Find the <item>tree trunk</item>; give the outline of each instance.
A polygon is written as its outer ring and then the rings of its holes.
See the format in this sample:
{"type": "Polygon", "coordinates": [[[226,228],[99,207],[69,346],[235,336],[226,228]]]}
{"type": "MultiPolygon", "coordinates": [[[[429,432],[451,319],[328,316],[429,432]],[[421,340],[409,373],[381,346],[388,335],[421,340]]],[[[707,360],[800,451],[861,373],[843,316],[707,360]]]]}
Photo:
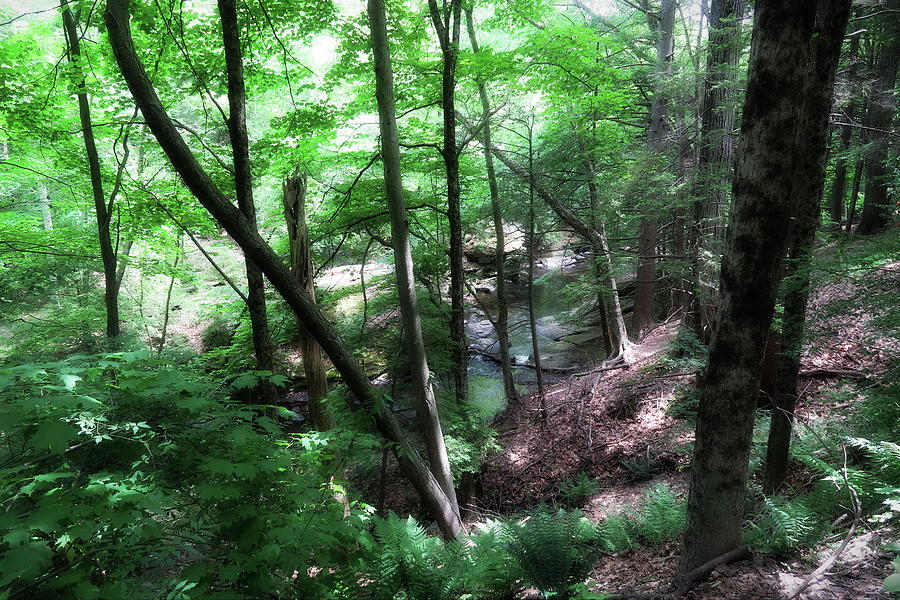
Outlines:
{"type": "Polygon", "coordinates": [[[527,279],[529,323],[533,360],[535,369],[542,424],[546,426],[548,417],[546,407],[546,400],[542,366],[541,361],[540,348],[537,335],[535,302],[534,297],[534,268],[535,264],[537,239],[535,233],[534,195],[535,190],[534,179],[532,136],[534,130],[530,122],[528,139],[529,163],[529,200],[528,223],[528,268],[527,279]]]}
{"type": "Polygon", "coordinates": [[[46,185],[40,184],[37,191],[38,197],[38,201],[41,212],[42,220],[42,226],[45,231],[49,231],[53,230],[53,218],[51,206],[46,185]]]}
{"type": "Polygon", "coordinates": [[[463,269],[463,239],[460,206],[459,156],[456,139],[455,81],[461,22],[461,0],[450,0],[449,8],[445,0],[443,17],[435,0],[428,0],[429,11],[442,51],[442,85],[443,141],[442,155],[445,165],[447,184],[448,218],[450,243],[449,253],[451,313],[449,330],[452,344],[451,358],[456,399],[460,403],[464,403],[467,396],[467,346],[465,334],[465,308],[464,304],[465,276],[463,269]]]}
{"type": "MultiPolygon", "coordinates": [[[[307,186],[306,175],[298,171],[283,181],[283,202],[290,248],[290,264],[291,270],[299,285],[305,288],[314,303],[316,301],[313,263],[305,212],[305,201],[307,186]]],[[[307,389],[310,420],[314,428],[319,431],[326,431],[334,427],[334,417],[325,410],[321,402],[328,394],[328,385],[325,366],[321,348],[314,338],[306,329],[302,320],[297,320],[301,346],[301,350],[307,389]]]]}
{"type": "Polygon", "coordinates": [[[159,343],[157,350],[157,358],[161,355],[166,343],[168,327],[170,319],[170,308],[173,289],[175,284],[178,265],[180,261],[183,250],[183,238],[180,236],[175,258],[172,265],[172,272],[167,290],[164,308],[164,314],[159,343]]]}
{"type": "Polygon", "coordinates": [[[399,144],[393,96],[393,76],[383,0],[368,0],[368,13],[374,58],[376,91],[381,139],[381,150],[386,190],[389,207],[399,302],[409,364],[415,392],[418,402],[418,415],[432,473],[440,485],[455,514],[459,519],[459,510],[445,446],[437,404],[433,391],[425,350],[417,301],[400,164],[399,144]]]}
{"type": "MultiPolygon", "coordinates": [[[[654,92],[651,109],[648,139],[650,149],[657,160],[663,160],[667,145],[668,92],[664,89],[671,74],[671,65],[673,56],[674,32],[675,0],[662,0],[658,22],[654,92]]],[[[660,206],[656,204],[647,209],[650,214],[645,214],[641,222],[638,243],[639,259],[634,307],[634,330],[636,339],[640,339],[653,323],[655,318],[656,258],[657,252],[658,222],[656,215],[660,206]]]]}
{"type": "Polygon", "coordinates": [[[698,184],[697,195],[701,197],[693,206],[691,254],[691,277],[689,306],[684,324],[701,339],[708,339],[716,292],[714,285],[715,274],[710,257],[722,254],[724,208],[727,202],[727,190],[734,149],[733,137],[730,133],[734,126],[735,112],[735,70],[739,60],[741,48],[740,23],[744,13],[744,0],[712,0],[710,7],[707,63],[701,110],[701,135],[698,157],[698,184]]]}
{"type": "MultiPolygon", "coordinates": [[[[844,202],[847,174],[847,163],[845,155],[850,147],[853,129],[850,124],[841,126],[840,140],[842,155],[838,156],[835,166],[835,172],[829,204],[830,220],[835,223],[838,230],[840,230],[844,212],[844,202]]],[[[849,50],[848,82],[851,88],[856,81],[856,67],[858,59],[858,52],[860,35],[856,35],[851,38],[849,50]]],[[[848,122],[852,121],[855,114],[855,102],[851,99],[844,113],[843,119],[848,122]]]]}
{"type": "Polygon", "coordinates": [[[854,173],[854,176],[848,211],[846,231],[850,232],[854,221],[857,202],[859,194],[862,177],[864,169],[864,161],[861,160],[857,162],[854,173]]]}
{"type": "MultiPolygon", "coordinates": [[[[400,426],[396,418],[338,335],[313,302],[306,290],[300,286],[278,256],[253,228],[241,211],[233,206],[198,163],[163,107],[135,51],[130,30],[127,0],[108,0],[104,17],[115,58],[121,72],[148,125],[187,187],[263,272],[328,355],[351,392],[370,413],[381,435],[391,443],[401,468],[433,515],[445,537],[456,537],[462,530],[458,509],[448,497],[400,426]]],[[[385,40],[384,17],[381,11],[381,38],[385,40]]],[[[393,139],[396,146],[396,133],[393,139]]]]}
{"type": "Polygon", "coordinates": [[[68,51],[69,60],[73,68],[80,120],[89,169],[98,234],[98,238],[104,274],[104,300],[106,312],[106,334],[108,338],[117,338],[120,334],[120,328],[116,279],[116,258],[110,234],[110,225],[112,206],[112,198],[107,205],[103,190],[101,167],[94,137],[85,77],[83,72],[79,37],[74,16],[68,2],[64,2],[62,16],[68,51]]]}
{"type": "MultiPolygon", "coordinates": [[[[235,0],[218,0],[226,66],[229,110],[228,127],[233,155],[235,189],[238,205],[252,227],[256,229],[256,214],[254,205],[247,130],[246,125],[246,96],[243,73],[239,25],[237,19],[235,0]]],[[[273,372],[273,352],[268,331],[265,286],[262,271],[248,258],[244,258],[248,285],[246,302],[251,323],[252,337],[257,370],[273,372]]],[[[258,403],[272,403],[275,398],[275,388],[271,384],[261,383],[256,390],[258,403]]]]}
{"type": "Polygon", "coordinates": [[[813,60],[806,78],[805,111],[800,120],[800,138],[806,140],[807,148],[798,158],[794,174],[793,195],[798,203],[797,218],[793,224],[788,248],[789,256],[782,285],[784,296],[781,341],[775,371],[776,384],[767,449],[764,491],[769,494],[776,493],[783,483],[786,475],[793,418],[797,399],[797,386],[811,279],[810,261],[820,216],[820,209],[824,186],[829,117],[832,101],[836,67],[840,54],[843,32],[849,16],[844,6],[832,5],[821,9],[817,24],[823,35],[815,38],[813,60]]]}
{"type": "MultiPolygon", "coordinates": [[[[500,354],[500,362],[506,398],[518,401],[518,394],[514,384],[509,351],[508,318],[508,304],[506,288],[505,263],[505,233],[497,179],[491,149],[491,129],[490,125],[491,111],[490,102],[486,87],[483,81],[476,79],[482,110],[482,141],[486,172],[490,193],[491,209],[496,242],[496,291],[498,316],[496,329],[500,354]]],[[[466,8],[466,22],[472,50],[476,54],[480,51],[474,26],[473,9],[470,3],[466,8]]]]}
{"type": "Polygon", "coordinates": [[[740,546],[747,472],[763,349],[774,311],[779,273],[793,219],[799,217],[799,199],[803,186],[823,184],[800,182],[796,172],[824,154],[824,139],[808,139],[804,119],[826,126],[829,106],[809,99],[832,91],[810,88],[833,82],[838,53],[829,51],[840,44],[849,13],[850,1],[805,0],[787,3],[779,0],[757,0],[748,85],[733,191],[734,200],[723,260],[716,323],[710,345],[708,365],[699,390],[700,398],[684,546],[679,572],[682,577],[704,562],[740,546]]]}
{"type": "Polygon", "coordinates": [[[891,220],[891,207],[888,195],[888,187],[891,182],[887,164],[888,154],[888,143],[894,112],[893,90],[896,84],[896,78],[900,53],[900,18],[897,13],[900,9],[900,0],[888,0],[885,20],[884,43],[876,67],[876,76],[870,101],[868,105],[865,134],[864,138],[869,147],[866,158],[866,183],[862,213],[857,233],[864,234],[872,233],[887,226],[891,220]]]}

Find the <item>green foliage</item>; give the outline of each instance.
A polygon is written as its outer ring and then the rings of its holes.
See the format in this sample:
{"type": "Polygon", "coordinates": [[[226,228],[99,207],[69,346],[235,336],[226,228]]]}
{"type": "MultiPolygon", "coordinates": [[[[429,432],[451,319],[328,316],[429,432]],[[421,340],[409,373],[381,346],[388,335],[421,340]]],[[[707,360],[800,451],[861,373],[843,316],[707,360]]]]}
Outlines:
{"type": "Polygon", "coordinates": [[[541,509],[521,521],[510,523],[511,543],[510,550],[523,572],[527,583],[541,590],[564,594],[570,586],[583,580],[592,567],[597,551],[598,532],[596,527],[583,517],[580,511],[570,511],[541,509]]]}
{"type": "Polygon", "coordinates": [[[816,515],[801,501],[791,500],[776,496],[764,499],[759,512],[750,523],[750,528],[745,537],[747,544],[758,551],[779,556],[789,556],[817,541],[823,525],[816,519],[816,515]]]}
{"type": "Polygon", "coordinates": [[[627,514],[614,514],[609,516],[602,522],[598,526],[600,545],[604,552],[611,555],[632,550],[638,546],[638,534],[635,521],[627,514]]]}
{"type": "Polygon", "coordinates": [[[695,385],[683,385],[677,387],[674,393],[674,397],[668,406],[666,414],[674,418],[687,420],[691,421],[695,419],[699,408],[699,392],[695,385]]]}
{"type": "Polygon", "coordinates": [[[685,503],[675,497],[669,487],[664,484],[659,484],[644,496],[644,503],[637,520],[637,529],[640,536],[652,547],[658,549],[665,543],[678,538],[682,533],[686,523],[685,503]]]}
{"type": "Polygon", "coordinates": [[[404,520],[392,514],[387,519],[375,519],[374,536],[378,544],[375,550],[375,562],[373,566],[371,587],[376,599],[419,600],[438,600],[451,597],[443,592],[450,580],[447,569],[442,569],[440,559],[447,550],[439,538],[427,535],[424,529],[411,517],[404,520]]]}
{"type": "Polygon", "coordinates": [[[678,334],[668,345],[664,357],[657,363],[657,367],[663,371],[680,372],[697,372],[705,365],[708,349],[701,339],[690,329],[683,327],[679,329],[678,334]]]}
{"type": "Polygon", "coordinates": [[[580,506],[592,496],[597,494],[600,488],[598,482],[586,473],[582,471],[575,476],[560,483],[558,493],[564,505],[571,508],[580,506]]]}
{"type": "Polygon", "coordinates": [[[330,569],[345,564],[360,535],[363,513],[354,508],[346,519],[328,481],[330,441],[320,433],[283,439],[275,422],[252,407],[227,402],[220,388],[190,372],[175,369],[142,353],[73,356],[61,362],[24,365],[0,371],[0,404],[6,419],[0,467],[0,501],[8,508],[0,525],[0,590],[32,596],[77,597],[115,597],[139,593],[149,597],[257,597],[277,591],[285,597],[318,595],[331,584],[330,569]],[[308,570],[313,566],[325,569],[326,575],[311,577],[308,570]]]}

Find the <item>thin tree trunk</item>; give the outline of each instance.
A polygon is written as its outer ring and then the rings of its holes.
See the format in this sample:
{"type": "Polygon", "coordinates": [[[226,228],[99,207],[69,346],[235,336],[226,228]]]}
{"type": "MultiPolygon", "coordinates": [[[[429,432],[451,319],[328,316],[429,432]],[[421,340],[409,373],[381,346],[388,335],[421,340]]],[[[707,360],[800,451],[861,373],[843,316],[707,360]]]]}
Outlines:
{"type": "MultiPolygon", "coordinates": [[[[226,66],[229,110],[228,127],[233,156],[235,190],[239,208],[247,218],[252,227],[256,228],[256,214],[253,197],[248,135],[246,125],[246,99],[240,42],[240,31],[237,17],[235,0],[218,0],[226,66]]],[[[258,370],[273,372],[273,350],[269,337],[265,293],[265,284],[262,272],[249,258],[244,258],[248,284],[247,304],[251,325],[253,346],[258,370]]],[[[271,384],[261,383],[257,388],[258,402],[271,403],[275,398],[275,388],[271,384]]]]}
{"type": "MultiPolygon", "coordinates": [[[[675,0],[662,0],[658,20],[654,93],[652,101],[648,137],[649,146],[656,159],[661,161],[667,148],[668,130],[667,122],[668,114],[668,99],[665,87],[671,74],[671,65],[673,56],[674,32],[675,0]]],[[[635,337],[639,340],[654,322],[655,316],[656,264],[658,229],[658,220],[656,216],[659,207],[655,205],[650,207],[641,222],[638,242],[639,258],[633,318],[635,337]]]]}
{"type": "Polygon", "coordinates": [[[73,68],[76,91],[79,107],[79,115],[88,163],[95,210],[99,244],[104,274],[104,301],[106,312],[106,334],[108,338],[117,338],[121,332],[119,319],[118,298],[116,282],[116,258],[110,234],[110,223],[112,200],[107,204],[103,190],[101,167],[94,137],[85,77],[82,69],[80,43],[74,16],[68,1],[63,3],[62,17],[70,62],[73,68]]]}
{"type": "Polygon", "coordinates": [[[529,201],[528,224],[528,297],[529,325],[532,348],[532,352],[538,388],[538,395],[541,413],[542,424],[546,427],[547,419],[546,400],[542,366],[541,361],[540,348],[537,335],[535,303],[534,298],[534,269],[536,256],[536,246],[537,242],[535,232],[534,193],[535,193],[532,138],[533,129],[530,123],[528,136],[529,154],[529,201]]]}
{"type": "Polygon", "coordinates": [[[891,205],[889,201],[888,186],[892,183],[888,168],[888,143],[894,112],[893,90],[896,84],[897,71],[900,60],[900,18],[897,13],[900,9],[900,0],[888,0],[885,18],[884,44],[876,64],[876,76],[870,101],[868,105],[865,134],[864,138],[869,147],[866,158],[866,183],[862,213],[857,233],[862,234],[869,234],[886,227],[891,221],[891,205]]]}
{"type": "Polygon", "coordinates": [[[797,172],[824,157],[824,137],[807,139],[811,124],[826,128],[829,104],[815,101],[824,94],[830,97],[840,44],[850,8],[850,1],[805,0],[787,3],[776,0],[757,0],[747,93],[733,191],[734,201],[723,260],[717,316],[709,352],[708,365],[699,389],[700,398],[684,546],[679,570],[681,577],[707,561],[741,545],[747,473],[763,349],[773,315],[779,274],[789,235],[791,221],[800,214],[799,197],[805,186],[823,184],[798,181],[797,172]]]}
{"type": "MultiPolygon", "coordinates": [[[[847,162],[845,154],[849,150],[853,132],[853,128],[848,124],[841,127],[840,141],[842,154],[836,160],[834,177],[829,204],[830,220],[835,223],[838,230],[840,230],[843,217],[847,174],[847,162]]],[[[851,38],[849,49],[849,62],[847,78],[851,88],[856,81],[856,73],[860,35],[856,35],[851,38]]],[[[846,121],[852,121],[855,114],[855,103],[852,98],[844,112],[846,121]]]]}
{"type": "Polygon", "coordinates": [[[701,113],[701,136],[698,155],[698,184],[697,195],[702,198],[694,203],[691,232],[691,274],[689,306],[685,318],[685,326],[696,334],[699,339],[708,339],[716,291],[713,282],[715,274],[710,256],[721,256],[723,237],[723,219],[730,171],[734,153],[733,137],[730,133],[734,126],[735,112],[735,69],[740,57],[741,45],[740,26],[744,11],[744,0],[711,0],[709,17],[709,36],[706,73],[704,80],[701,113]]]}
{"type": "Polygon", "coordinates": [[[456,73],[461,22],[461,0],[443,1],[443,11],[439,9],[436,0],[429,0],[428,5],[432,22],[442,50],[442,82],[443,144],[442,153],[446,174],[450,247],[449,251],[451,312],[450,319],[450,336],[452,344],[451,358],[456,399],[460,403],[464,403],[467,396],[467,347],[465,333],[465,312],[464,299],[465,283],[463,267],[463,240],[460,207],[459,154],[457,149],[455,97],[456,73]]]}
{"type": "Polygon", "coordinates": [[[854,221],[856,209],[864,167],[864,161],[860,159],[857,163],[855,168],[852,188],[848,210],[848,215],[847,220],[846,231],[850,232],[854,221]]]}
{"type": "Polygon", "coordinates": [[[170,319],[170,307],[172,294],[176,278],[176,273],[183,249],[183,240],[179,235],[179,242],[175,258],[172,265],[172,272],[167,290],[164,308],[164,316],[161,331],[159,345],[157,349],[157,358],[161,355],[166,342],[168,327],[170,319]]]}
{"type": "MultiPolygon", "coordinates": [[[[316,299],[313,263],[306,219],[305,202],[307,186],[306,175],[298,171],[283,181],[283,202],[290,248],[290,269],[300,285],[305,288],[315,303],[316,299]]],[[[309,414],[313,427],[319,431],[326,431],[334,427],[334,417],[324,409],[322,402],[328,395],[327,374],[321,348],[313,337],[305,328],[302,321],[297,319],[308,398],[309,414]]]]}
{"type": "MultiPolygon", "coordinates": [[[[383,0],[368,0],[368,14],[374,58],[376,92],[381,138],[381,151],[386,191],[389,206],[399,301],[409,364],[415,392],[418,402],[418,415],[431,470],[449,502],[449,508],[459,519],[459,510],[436,401],[431,384],[431,377],[426,356],[417,301],[400,164],[399,144],[393,96],[393,76],[383,0]]],[[[455,152],[455,147],[446,150],[455,152]]]]}
{"type": "MultiPolygon", "coordinates": [[[[431,512],[445,536],[456,537],[462,530],[458,509],[446,494],[417,451],[382,398],[382,394],[368,379],[358,363],[330,324],[315,305],[306,290],[298,285],[289,270],[243,215],[216,186],[191,152],[163,107],[135,51],[129,23],[128,0],[107,0],[104,18],[117,65],[148,125],[187,187],[263,272],[326,352],[351,392],[370,413],[381,435],[391,444],[402,470],[431,512]]],[[[386,41],[384,17],[382,9],[379,23],[382,41],[386,41]]],[[[397,141],[395,133],[392,141],[396,148],[397,141]]],[[[349,402],[349,408],[354,409],[356,404],[349,402]]],[[[375,7],[383,9],[383,4],[379,3],[375,7]]]]}
{"type": "Polygon", "coordinates": [[[40,184],[37,191],[38,197],[38,202],[40,207],[42,219],[42,226],[45,231],[49,231],[53,230],[53,216],[46,185],[40,184]]]}
{"type": "MultiPolygon", "coordinates": [[[[508,320],[508,304],[506,288],[505,261],[505,233],[497,179],[491,149],[491,106],[485,83],[479,79],[476,79],[482,110],[482,138],[484,159],[490,194],[492,216],[496,241],[496,292],[498,313],[496,330],[500,354],[500,362],[506,398],[518,401],[518,395],[513,379],[509,349],[508,320]]],[[[480,50],[477,40],[473,17],[473,8],[470,3],[465,9],[467,28],[473,52],[477,54],[480,50]]]]}

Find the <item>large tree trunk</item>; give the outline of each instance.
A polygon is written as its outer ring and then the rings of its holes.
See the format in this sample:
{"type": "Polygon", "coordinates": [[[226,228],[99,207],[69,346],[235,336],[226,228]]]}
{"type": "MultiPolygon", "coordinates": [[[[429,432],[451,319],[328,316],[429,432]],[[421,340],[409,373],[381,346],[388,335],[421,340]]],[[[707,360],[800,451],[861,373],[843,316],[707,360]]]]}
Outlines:
{"type": "MultiPolygon", "coordinates": [[[[252,227],[256,230],[256,215],[253,198],[248,136],[246,125],[246,100],[240,43],[240,33],[236,10],[235,0],[218,0],[221,22],[226,66],[229,110],[228,126],[233,156],[235,190],[239,208],[247,218],[252,227]]],[[[271,372],[273,368],[273,350],[269,339],[265,293],[265,285],[262,272],[249,258],[244,258],[248,285],[247,306],[251,324],[253,346],[258,370],[271,372]]],[[[275,389],[271,384],[262,384],[257,388],[258,402],[267,403],[274,401],[275,389]]]]}
{"type": "MultiPolygon", "coordinates": [[[[658,19],[654,93],[652,101],[648,137],[649,147],[656,160],[661,161],[668,145],[668,100],[666,88],[671,72],[671,66],[673,55],[674,34],[675,0],[662,0],[658,19]]],[[[636,339],[640,339],[653,323],[655,318],[655,296],[657,272],[656,265],[658,226],[656,215],[659,210],[659,204],[655,203],[648,210],[641,222],[638,241],[639,259],[634,307],[634,331],[636,339]]]]}
{"type": "Polygon", "coordinates": [[[442,155],[445,165],[447,184],[448,217],[450,244],[449,252],[451,312],[450,323],[450,336],[452,344],[451,359],[453,366],[454,387],[457,401],[464,404],[467,394],[467,364],[464,305],[465,275],[463,269],[463,246],[462,223],[460,208],[459,156],[456,139],[456,119],[455,100],[456,70],[461,22],[461,0],[450,0],[449,7],[445,0],[443,14],[435,0],[429,0],[429,11],[442,51],[442,85],[443,141],[442,155]]]}
{"type": "MultiPolygon", "coordinates": [[[[491,106],[485,83],[479,79],[476,80],[482,109],[482,136],[483,150],[490,195],[492,217],[496,241],[496,292],[498,313],[496,325],[500,356],[500,362],[505,394],[508,399],[518,400],[518,394],[514,384],[509,349],[508,318],[508,307],[505,272],[505,233],[497,179],[491,149],[491,106]]],[[[473,52],[480,52],[474,25],[472,4],[466,6],[466,20],[469,37],[473,52]]]]}
{"type": "MultiPolygon", "coordinates": [[[[283,181],[283,202],[290,248],[290,265],[292,273],[299,283],[309,294],[313,302],[316,302],[313,262],[306,220],[305,204],[307,185],[306,175],[298,171],[283,181]]],[[[307,390],[310,421],[317,431],[326,431],[334,427],[334,417],[324,409],[322,402],[328,394],[328,385],[325,365],[321,348],[314,338],[307,330],[302,321],[297,320],[301,346],[301,351],[307,390]]]]}
{"type": "Polygon", "coordinates": [[[744,12],[744,0],[712,0],[709,15],[709,35],[706,74],[704,80],[701,113],[701,135],[698,157],[698,195],[702,198],[694,203],[693,210],[691,261],[691,289],[685,325],[701,339],[708,339],[716,292],[713,282],[715,275],[710,256],[720,256],[722,249],[724,208],[727,202],[727,187],[735,147],[730,133],[734,126],[735,110],[735,70],[741,51],[740,23],[744,12]]]}
{"type": "MultiPolygon", "coordinates": [[[[264,241],[239,209],[232,205],[203,169],[189,149],[163,107],[135,51],[129,25],[128,0],[108,0],[104,18],[117,64],[148,125],[187,187],[263,272],[328,355],[351,392],[370,413],[381,435],[391,443],[402,470],[413,485],[447,537],[456,537],[462,530],[458,508],[447,496],[404,432],[379,391],[368,379],[358,363],[303,287],[299,285],[271,247],[264,241]]],[[[380,23],[384,35],[383,12],[380,23]]]]}
{"type": "MultiPolygon", "coordinates": [[[[383,0],[368,0],[368,13],[374,58],[376,92],[381,138],[381,150],[387,199],[389,206],[399,301],[407,354],[414,388],[418,403],[418,415],[431,469],[458,519],[459,511],[435,397],[425,351],[417,300],[400,165],[399,145],[393,95],[393,76],[383,0]]],[[[455,152],[455,147],[444,150],[455,152]]]]}
{"type": "Polygon", "coordinates": [[[888,144],[894,111],[893,90],[896,84],[897,71],[900,60],[900,17],[897,13],[900,9],[900,0],[888,0],[887,5],[883,46],[876,67],[876,78],[868,107],[864,139],[870,147],[866,157],[866,181],[862,213],[857,233],[868,234],[886,227],[891,221],[888,187],[890,180],[887,163],[888,153],[888,144]]]}
{"type": "Polygon", "coordinates": [[[798,203],[797,218],[793,224],[788,250],[789,254],[782,285],[784,309],[780,349],[775,369],[775,390],[767,449],[764,491],[770,494],[777,492],[785,480],[793,419],[797,398],[797,386],[811,279],[810,260],[819,220],[821,200],[824,186],[828,125],[836,67],[840,54],[843,30],[848,16],[844,6],[834,5],[821,10],[816,27],[823,34],[816,38],[813,59],[807,74],[804,113],[801,117],[799,137],[806,140],[807,148],[798,158],[793,175],[794,180],[793,195],[798,203]]]}
{"type": "Polygon", "coordinates": [[[116,281],[116,257],[110,234],[110,226],[113,197],[108,205],[104,195],[101,168],[93,132],[91,116],[85,78],[81,64],[80,38],[76,28],[75,18],[68,3],[64,1],[62,16],[70,63],[73,69],[83,137],[89,168],[92,192],[94,202],[99,244],[104,274],[104,299],[106,314],[106,336],[113,339],[121,334],[118,305],[118,287],[116,281]]]}
{"type": "Polygon", "coordinates": [[[798,217],[798,199],[804,185],[822,185],[798,181],[797,171],[824,152],[824,138],[809,140],[803,122],[827,123],[828,104],[808,103],[809,96],[832,92],[810,88],[823,85],[823,78],[810,72],[825,73],[824,81],[832,82],[838,55],[827,50],[839,44],[849,13],[850,1],[805,0],[786,3],[779,0],[757,0],[748,86],[733,191],[734,201],[723,260],[716,323],[709,350],[708,365],[701,384],[691,487],[687,511],[687,524],[680,570],[682,576],[705,562],[741,545],[747,472],[763,349],[774,311],[778,279],[792,220],[798,217]]]}

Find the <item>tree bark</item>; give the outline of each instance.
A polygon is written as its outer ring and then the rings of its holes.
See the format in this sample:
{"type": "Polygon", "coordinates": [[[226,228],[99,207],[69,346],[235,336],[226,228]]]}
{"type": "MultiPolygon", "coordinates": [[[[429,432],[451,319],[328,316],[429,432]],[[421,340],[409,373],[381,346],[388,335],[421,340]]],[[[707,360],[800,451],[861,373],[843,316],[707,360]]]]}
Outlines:
{"type": "Polygon", "coordinates": [[[400,164],[399,144],[393,95],[393,76],[387,30],[384,0],[368,0],[368,14],[374,58],[376,92],[381,138],[381,150],[387,199],[389,207],[399,302],[408,358],[415,392],[418,402],[418,415],[432,473],[442,489],[455,515],[459,519],[459,510],[445,446],[437,404],[431,384],[431,377],[426,356],[417,301],[400,164]]]}
{"type": "Polygon", "coordinates": [[[306,290],[300,286],[278,256],[253,228],[241,211],[230,203],[198,163],[163,107],[135,51],[129,25],[128,0],[108,0],[104,18],[117,64],[148,125],[187,187],[263,272],[328,355],[352,393],[369,411],[381,435],[390,442],[403,471],[435,518],[445,537],[455,537],[463,530],[458,510],[446,495],[384,401],[381,393],[368,379],[356,360],[329,323],[315,305],[306,290]]]}
{"type": "Polygon", "coordinates": [[[86,82],[81,63],[80,39],[76,27],[75,18],[67,0],[63,5],[62,17],[70,64],[72,65],[79,108],[79,115],[89,170],[96,217],[99,244],[104,274],[104,301],[106,313],[106,337],[115,338],[121,334],[119,317],[117,284],[116,279],[116,257],[110,234],[110,228],[112,201],[108,204],[104,196],[101,167],[94,136],[86,82]]]}
{"type": "Polygon", "coordinates": [[[702,197],[693,204],[691,266],[691,286],[689,304],[684,324],[701,339],[708,339],[716,292],[713,282],[715,275],[710,256],[721,256],[722,249],[724,208],[727,202],[727,187],[734,151],[733,137],[730,133],[734,126],[735,112],[735,69],[739,60],[741,48],[740,23],[744,13],[744,0],[712,0],[710,7],[707,63],[701,110],[701,135],[698,157],[698,196],[702,197]]]}
{"type": "MultiPolygon", "coordinates": [[[[845,155],[840,155],[836,160],[834,177],[829,204],[830,219],[840,230],[844,212],[844,202],[847,174],[847,161],[845,155]]],[[[856,80],[856,71],[860,34],[851,38],[849,50],[848,84],[852,87],[856,80]]],[[[852,137],[853,129],[850,124],[842,125],[840,137],[841,149],[844,154],[849,150],[852,137]]],[[[851,122],[855,114],[855,103],[852,98],[846,107],[844,119],[851,122]]]]}
{"type": "MultiPolygon", "coordinates": [[[[234,181],[238,206],[255,230],[257,226],[253,196],[248,137],[246,125],[246,94],[243,75],[242,55],[235,0],[218,0],[226,66],[229,115],[227,122],[233,155],[234,181]]],[[[265,284],[261,270],[250,259],[245,257],[245,266],[248,284],[247,298],[246,302],[251,323],[252,337],[257,370],[273,372],[273,351],[269,337],[265,296],[265,284]]],[[[270,384],[261,382],[256,391],[259,403],[272,403],[275,398],[275,388],[270,384]]]]}
{"type": "MultiPolygon", "coordinates": [[[[675,0],[662,0],[658,18],[654,93],[651,106],[650,123],[648,131],[648,141],[651,152],[657,160],[662,160],[668,145],[668,93],[665,88],[671,73],[671,64],[673,56],[675,4],[675,0]]],[[[655,203],[646,209],[650,214],[645,214],[641,222],[638,243],[639,257],[633,319],[635,337],[639,340],[655,321],[656,264],[658,229],[658,220],[656,216],[659,208],[655,203]]]]}
{"type": "Polygon", "coordinates": [[[798,204],[797,218],[793,225],[788,248],[789,254],[782,285],[784,309],[780,347],[775,370],[775,391],[767,449],[764,491],[769,494],[776,493],[785,480],[793,419],[797,398],[797,386],[811,280],[810,261],[820,216],[820,208],[824,185],[829,117],[832,101],[836,68],[840,53],[844,30],[849,14],[845,6],[836,3],[821,7],[817,20],[817,35],[813,43],[813,60],[807,73],[804,112],[800,121],[800,138],[806,140],[807,148],[798,158],[794,176],[793,194],[798,204]]]}
{"type": "Polygon", "coordinates": [[[876,67],[876,78],[868,107],[864,139],[869,146],[866,158],[866,181],[862,213],[857,233],[862,234],[870,234],[887,226],[891,220],[891,212],[887,186],[891,183],[887,164],[889,132],[893,121],[894,107],[893,90],[896,84],[897,71],[900,60],[900,18],[897,13],[900,9],[900,0],[888,0],[885,20],[884,43],[876,67]]]}
{"type": "Polygon", "coordinates": [[[443,1],[443,12],[438,7],[436,0],[428,0],[429,11],[442,51],[442,83],[443,141],[442,156],[444,161],[446,176],[450,246],[449,251],[451,314],[449,328],[452,345],[451,358],[455,393],[457,402],[464,403],[467,396],[467,346],[465,334],[465,308],[464,304],[465,276],[463,269],[463,238],[460,205],[459,155],[456,139],[456,120],[455,97],[456,73],[461,22],[461,0],[443,1]]]}
{"type": "MultiPolygon", "coordinates": [[[[316,302],[313,261],[306,220],[305,203],[307,184],[306,175],[298,171],[283,181],[283,202],[290,248],[290,268],[299,285],[306,290],[313,302],[316,302]]],[[[314,428],[319,431],[326,431],[334,427],[334,417],[323,408],[322,402],[328,395],[327,374],[321,348],[314,338],[307,330],[302,321],[297,319],[307,391],[310,420],[314,428]]]]}
{"type": "MultiPolygon", "coordinates": [[[[518,400],[518,394],[514,384],[509,351],[508,316],[508,304],[506,288],[505,261],[505,233],[496,172],[491,151],[491,106],[485,83],[476,78],[482,110],[482,137],[483,151],[490,195],[492,217],[496,241],[496,291],[498,315],[496,328],[500,355],[500,362],[505,394],[508,399],[518,400]]],[[[470,3],[465,10],[468,33],[473,52],[477,54],[480,50],[477,40],[473,16],[473,8],[470,3]]]]}
{"type": "MultiPolygon", "coordinates": [[[[757,0],[748,85],[733,191],[734,199],[722,267],[716,323],[709,350],[708,365],[699,390],[700,397],[685,538],[679,573],[683,576],[710,559],[740,546],[747,472],[763,349],[774,311],[779,273],[792,221],[799,216],[798,170],[811,160],[805,156],[823,156],[824,140],[809,140],[803,121],[827,123],[827,105],[809,101],[810,85],[821,85],[821,79],[810,82],[810,66],[826,71],[828,81],[833,81],[837,52],[829,64],[825,50],[840,41],[850,10],[850,1],[802,0],[786,3],[779,0],[757,0]]],[[[831,89],[815,92],[831,94],[831,89]]]]}

